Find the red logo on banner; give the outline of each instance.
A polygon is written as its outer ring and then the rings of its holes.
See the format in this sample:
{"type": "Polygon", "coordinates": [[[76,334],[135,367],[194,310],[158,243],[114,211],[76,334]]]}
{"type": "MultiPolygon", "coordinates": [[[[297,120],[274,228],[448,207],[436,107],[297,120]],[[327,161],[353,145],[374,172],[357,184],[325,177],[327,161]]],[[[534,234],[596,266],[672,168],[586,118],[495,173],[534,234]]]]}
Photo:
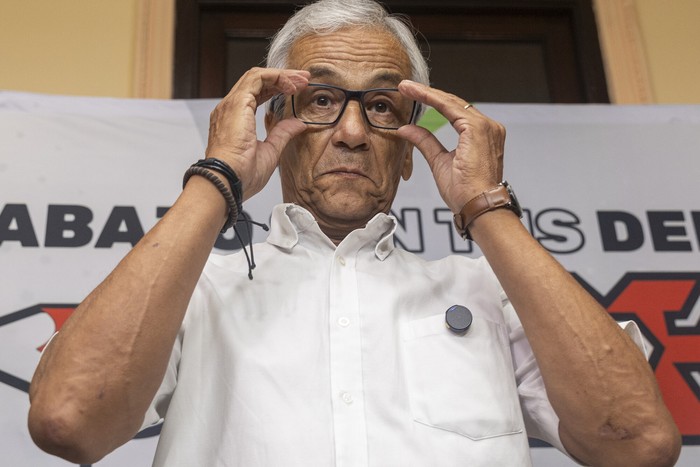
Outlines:
{"type": "Polygon", "coordinates": [[[578,277],[577,278],[607,309],[616,320],[635,320],[651,347],[650,363],[654,369],[664,399],[683,435],[685,444],[700,444],[700,300],[700,273],[627,273],[604,298],[578,277]]]}
{"type": "MultiPolygon", "coordinates": [[[[67,307],[56,307],[42,306],[41,309],[44,313],[48,314],[52,319],[54,323],[54,333],[59,331],[62,327],[66,320],[68,319],[75,309],[76,305],[71,305],[67,307]]],[[[44,344],[37,348],[40,353],[45,348],[46,344],[44,344]]]]}

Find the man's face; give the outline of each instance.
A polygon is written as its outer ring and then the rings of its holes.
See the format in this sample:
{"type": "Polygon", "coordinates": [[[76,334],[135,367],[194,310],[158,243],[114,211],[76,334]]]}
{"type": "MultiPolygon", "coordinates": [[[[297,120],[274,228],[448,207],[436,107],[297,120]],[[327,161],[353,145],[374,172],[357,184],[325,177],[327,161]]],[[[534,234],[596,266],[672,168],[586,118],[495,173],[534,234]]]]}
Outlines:
{"type": "MultiPolygon", "coordinates": [[[[335,229],[340,231],[361,227],[378,212],[388,212],[395,196],[401,176],[407,179],[412,171],[411,155],[413,146],[396,136],[396,131],[372,128],[364,119],[358,100],[350,100],[340,120],[333,126],[311,126],[287,145],[280,160],[280,171],[284,201],[297,203],[313,212],[326,233],[335,229]]],[[[345,29],[331,34],[307,36],[297,41],[290,52],[288,68],[306,70],[311,73],[310,82],[334,85],[349,90],[396,87],[401,80],[410,77],[410,63],[406,54],[391,35],[383,31],[362,29],[345,29]]],[[[288,97],[285,110],[286,116],[291,116],[291,105],[288,97]]]]}

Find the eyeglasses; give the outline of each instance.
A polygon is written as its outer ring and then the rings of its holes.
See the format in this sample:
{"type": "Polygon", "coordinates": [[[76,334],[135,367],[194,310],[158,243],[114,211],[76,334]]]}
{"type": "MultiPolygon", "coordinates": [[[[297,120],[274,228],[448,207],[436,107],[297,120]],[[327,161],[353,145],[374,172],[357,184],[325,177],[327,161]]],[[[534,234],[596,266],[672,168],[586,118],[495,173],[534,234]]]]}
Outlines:
{"type": "Polygon", "coordinates": [[[359,91],[350,91],[331,85],[310,83],[305,89],[292,97],[292,108],[294,116],[307,124],[322,125],[334,125],[340,120],[350,100],[354,99],[360,102],[363,116],[370,126],[381,129],[395,130],[404,125],[412,123],[416,113],[418,103],[405,97],[395,88],[382,88],[359,91]]]}

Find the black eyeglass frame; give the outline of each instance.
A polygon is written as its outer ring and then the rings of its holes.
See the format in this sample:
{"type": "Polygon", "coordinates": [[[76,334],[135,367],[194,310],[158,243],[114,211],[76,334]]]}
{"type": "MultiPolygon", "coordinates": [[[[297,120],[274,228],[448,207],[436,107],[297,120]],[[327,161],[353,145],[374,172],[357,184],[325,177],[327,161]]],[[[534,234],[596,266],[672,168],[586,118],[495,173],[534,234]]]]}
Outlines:
{"type": "MultiPolygon", "coordinates": [[[[320,125],[331,126],[337,124],[342,117],[351,99],[356,100],[360,103],[361,111],[364,119],[371,127],[386,130],[397,130],[401,127],[386,127],[373,124],[367,115],[363,99],[366,94],[372,92],[392,91],[399,92],[398,88],[376,88],[365,90],[349,90],[333,85],[318,83],[309,83],[307,87],[319,87],[330,88],[342,91],[345,95],[345,100],[341,109],[335,121],[323,123],[306,121],[297,116],[295,105],[295,97],[293,94],[291,100],[292,108],[292,112],[295,118],[299,118],[303,123],[313,125],[320,125]]],[[[414,99],[410,117],[407,124],[412,124],[418,114],[419,104],[414,99]]]]}

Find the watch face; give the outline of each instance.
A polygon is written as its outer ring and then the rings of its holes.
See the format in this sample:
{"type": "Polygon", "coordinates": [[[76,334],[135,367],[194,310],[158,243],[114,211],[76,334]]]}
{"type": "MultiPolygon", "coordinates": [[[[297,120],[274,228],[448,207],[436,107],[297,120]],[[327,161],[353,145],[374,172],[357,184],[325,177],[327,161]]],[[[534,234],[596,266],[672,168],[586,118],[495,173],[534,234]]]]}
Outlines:
{"type": "Polygon", "coordinates": [[[523,214],[522,208],[516,195],[511,186],[506,181],[502,181],[503,185],[507,190],[510,197],[511,203],[510,201],[511,206],[510,206],[513,211],[521,218],[523,214]]]}

